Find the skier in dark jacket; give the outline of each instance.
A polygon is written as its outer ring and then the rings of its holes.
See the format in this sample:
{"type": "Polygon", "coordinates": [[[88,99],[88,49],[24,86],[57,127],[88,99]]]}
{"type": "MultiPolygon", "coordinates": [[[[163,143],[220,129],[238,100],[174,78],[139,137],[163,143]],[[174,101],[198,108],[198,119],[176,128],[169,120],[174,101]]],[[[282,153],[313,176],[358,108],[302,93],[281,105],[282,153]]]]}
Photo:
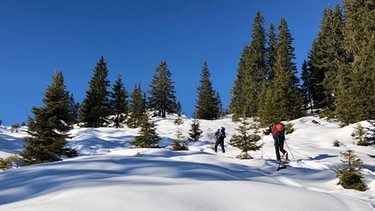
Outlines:
{"type": "Polygon", "coordinates": [[[278,161],[281,161],[280,152],[280,150],[283,154],[282,156],[286,159],[284,160],[288,160],[288,154],[286,150],[284,150],[285,134],[284,126],[279,122],[278,122],[270,125],[268,129],[265,132],[263,129],[263,133],[266,135],[272,134],[274,140],[274,144],[276,153],[276,157],[278,161]]]}
{"type": "Polygon", "coordinates": [[[220,130],[219,128],[211,138],[215,137],[216,139],[215,147],[214,148],[215,152],[217,152],[217,148],[219,144],[220,146],[221,144],[222,152],[225,153],[224,142],[224,138],[226,137],[225,132],[225,128],[223,127],[222,126],[220,130]]]}

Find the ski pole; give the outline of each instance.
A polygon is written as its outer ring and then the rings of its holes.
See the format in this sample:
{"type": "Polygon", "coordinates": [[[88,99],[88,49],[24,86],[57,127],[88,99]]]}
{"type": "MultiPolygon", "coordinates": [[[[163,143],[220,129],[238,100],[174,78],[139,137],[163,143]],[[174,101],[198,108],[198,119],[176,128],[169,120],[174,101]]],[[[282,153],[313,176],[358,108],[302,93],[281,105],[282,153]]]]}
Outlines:
{"type": "Polygon", "coordinates": [[[262,145],[261,154],[261,158],[263,158],[263,146],[264,144],[263,143],[264,131],[262,131],[262,138],[261,136],[262,141],[262,145]]]}
{"type": "Polygon", "coordinates": [[[287,143],[285,139],[284,141],[286,145],[287,145],[288,149],[292,156],[294,160],[295,162],[296,160],[290,148],[289,149],[289,145],[287,143]]]}

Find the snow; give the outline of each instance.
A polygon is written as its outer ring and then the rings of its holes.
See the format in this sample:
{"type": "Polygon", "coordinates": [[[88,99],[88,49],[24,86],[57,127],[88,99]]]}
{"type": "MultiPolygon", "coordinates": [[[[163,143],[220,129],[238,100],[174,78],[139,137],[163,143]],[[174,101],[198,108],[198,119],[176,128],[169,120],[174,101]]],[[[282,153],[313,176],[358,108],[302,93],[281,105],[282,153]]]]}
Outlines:
{"type": "MultiPolygon", "coordinates": [[[[193,120],[185,117],[182,125],[174,125],[175,115],[164,119],[159,118],[153,119],[157,126],[157,131],[162,138],[159,144],[164,148],[156,149],[135,148],[128,145],[138,133],[138,129],[120,128],[75,128],[70,132],[74,139],[69,140],[69,146],[75,148],[80,152],[78,157],[58,162],[16,168],[0,173],[0,210],[166,210],[289,210],[375,210],[375,161],[367,155],[375,153],[374,148],[354,145],[351,134],[354,130],[355,124],[344,127],[340,127],[338,122],[330,122],[313,116],[305,117],[291,121],[295,131],[287,136],[285,149],[289,152],[290,163],[286,170],[276,171],[277,165],[271,136],[263,136],[264,149],[251,153],[253,160],[241,160],[234,158],[240,153],[239,149],[233,147],[228,144],[231,136],[237,132],[238,123],[232,122],[230,116],[214,121],[200,120],[200,128],[205,132],[199,142],[189,142],[189,151],[171,151],[172,140],[176,138],[177,129],[187,137],[193,120]],[[338,180],[332,170],[341,166],[340,153],[352,148],[358,157],[363,160],[363,171],[364,181],[370,189],[363,192],[345,189],[337,185],[338,180]],[[228,134],[225,140],[226,153],[215,153],[212,148],[213,142],[209,137],[221,126],[225,127],[228,134]],[[335,140],[340,141],[340,147],[332,147],[335,140]],[[312,120],[318,121],[320,125],[314,124],[312,120]]],[[[10,127],[0,126],[0,157],[4,158],[15,153],[20,153],[23,149],[23,138],[28,136],[26,127],[22,127],[18,133],[10,133],[10,127]]],[[[366,122],[360,122],[364,126],[371,126],[366,122]]]]}

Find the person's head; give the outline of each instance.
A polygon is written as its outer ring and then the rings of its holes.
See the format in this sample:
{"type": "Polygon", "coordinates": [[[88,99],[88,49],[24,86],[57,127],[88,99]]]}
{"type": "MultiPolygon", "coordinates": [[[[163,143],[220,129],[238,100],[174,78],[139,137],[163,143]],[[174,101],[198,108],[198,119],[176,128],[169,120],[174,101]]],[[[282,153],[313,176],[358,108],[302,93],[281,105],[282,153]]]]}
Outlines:
{"type": "Polygon", "coordinates": [[[270,124],[270,128],[271,127],[277,124],[279,122],[274,122],[270,124]]]}
{"type": "Polygon", "coordinates": [[[220,128],[222,129],[220,130],[225,131],[225,128],[223,127],[220,128]]]}

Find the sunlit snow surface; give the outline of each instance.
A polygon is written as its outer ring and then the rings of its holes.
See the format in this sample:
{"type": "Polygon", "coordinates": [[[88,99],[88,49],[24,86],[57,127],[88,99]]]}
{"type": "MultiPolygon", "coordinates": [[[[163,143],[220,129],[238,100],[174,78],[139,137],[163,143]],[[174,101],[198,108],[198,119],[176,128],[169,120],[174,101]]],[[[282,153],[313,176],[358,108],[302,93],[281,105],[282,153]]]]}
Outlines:
{"type": "MultiPolygon", "coordinates": [[[[285,149],[289,152],[290,163],[286,170],[277,171],[272,136],[264,136],[262,140],[264,145],[262,150],[251,152],[253,160],[240,160],[235,158],[241,151],[229,145],[230,137],[237,132],[238,123],[233,123],[229,117],[213,121],[199,120],[203,135],[199,142],[188,142],[189,151],[170,151],[171,146],[179,129],[186,138],[191,127],[192,119],[185,118],[182,125],[174,125],[175,115],[164,119],[153,119],[157,126],[157,132],[162,138],[159,143],[162,149],[140,149],[128,145],[138,133],[138,129],[90,128],[73,129],[70,134],[75,137],[69,141],[69,146],[79,150],[79,157],[58,162],[18,168],[0,173],[0,210],[175,210],[289,210],[375,210],[375,160],[367,156],[375,153],[374,147],[355,146],[351,135],[355,124],[341,128],[338,123],[325,121],[316,117],[305,117],[292,121],[295,131],[287,136],[285,149]],[[370,189],[364,192],[344,189],[337,185],[338,180],[332,170],[341,166],[340,153],[352,148],[358,157],[363,160],[363,172],[364,180],[370,189]],[[215,153],[212,148],[213,141],[209,137],[221,126],[226,127],[227,137],[225,141],[226,153],[215,153]],[[335,140],[341,141],[340,147],[332,147],[335,140]],[[314,124],[312,120],[318,121],[320,125],[314,124]]],[[[4,158],[14,153],[20,153],[23,148],[23,138],[27,136],[26,127],[17,133],[11,133],[9,127],[0,126],[0,156],[4,158]]],[[[361,122],[362,126],[371,126],[366,122],[361,122]]]]}

